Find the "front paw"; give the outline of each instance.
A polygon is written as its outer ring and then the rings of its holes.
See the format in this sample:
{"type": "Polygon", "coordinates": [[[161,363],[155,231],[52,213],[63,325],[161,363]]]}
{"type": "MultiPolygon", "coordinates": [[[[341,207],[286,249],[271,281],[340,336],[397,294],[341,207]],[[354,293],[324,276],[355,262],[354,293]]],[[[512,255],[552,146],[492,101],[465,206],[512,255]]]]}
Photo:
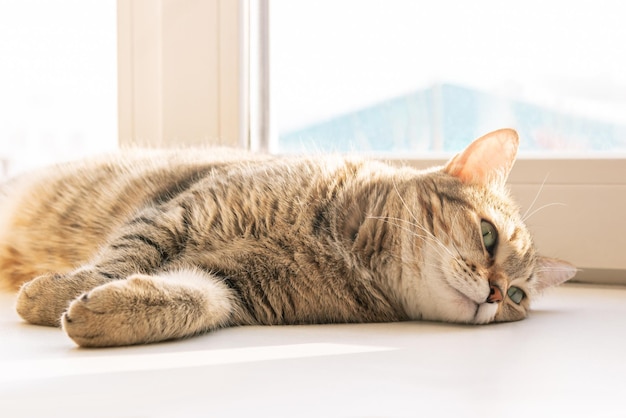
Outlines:
{"type": "Polygon", "coordinates": [[[17,296],[16,308],[17,312],[23,319],[32,324],[50,326],[59,326],[62,313],[67,308],[70,298],[62,294],[62,286],[58,285],[63,276],[56,274],[46,274],[38,277],[24,284],[20,289],[17,296]]]}
{"type": "Polygon", "coordinates": [[[106,309],[100,305],[97,292],[92,291],[84,294],[72,302],[62,316],[61,320],[62,326],[67,335],[75,341],[80,346],[88,347],[93,346],[101,346],[106,344],[98,343],[107,335],[106,324],[106,309]]]}
{"type": "Polygon", "coordinates": [[[188,285],[178,283],[170,278],[166,279],[138,274],[124,280],[116,281],[99,286],[74,300],[62,317],[62,326],[67,335],[81,347],[98,347],[127,345],[147,343],[185,337],[215,327],[216,323],[215,316],[222,317],[229,313],[217,310],[218,316],[213,312],[207,312],[208,307],[205,295],[199,288],[198,281],[188,285]]]}
{"type": "Polygon", "coordinates": [[[128,345],[143,342],[145,338],[134,325],[133,308],[136,301],[128,294],[127,287],[128,281],[121,281],[100,286],[82,295],[71,302],[61,319],[63,329],[74,342],[83,347],[98,347],[128,345]]]}

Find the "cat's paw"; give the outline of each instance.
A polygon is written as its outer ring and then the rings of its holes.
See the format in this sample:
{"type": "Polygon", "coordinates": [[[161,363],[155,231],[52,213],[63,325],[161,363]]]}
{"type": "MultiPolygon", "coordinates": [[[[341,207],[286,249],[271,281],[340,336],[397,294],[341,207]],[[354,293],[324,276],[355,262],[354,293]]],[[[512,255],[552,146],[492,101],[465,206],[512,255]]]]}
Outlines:
{"type": "Polygon", "coordinates": [[[99,286],[79,297],[70,303],[69,307],[62,317],[62,326],[67,335],[80,346],[87,347],[114,346],[134,344],[139,336],[134,331],[132,310],[136,302],[128,288],[128,279],[99,286]]]}
{"type": "Polygon", "coordinates": [[[232,291],[222,284],[194,271],[182,271],[161,276],[134,275],[125,280],[114,281],[94,288],[73,301],[62,317],[62,326],[66,333],[80,346],[89,347],[119,346],[154,342],[185,337],[226,325],[232,310],[232,291]]]}
{"type": "Polygon", "coordinates": [[[62,283],[63,276],[56,274],[46,274],[38,277],[24,284],[20,289],[17,296],[16,307],[17,312],[23,319],[32,324],[50,326],[59,326],[61,316],[69,304],[69,299],[63,295],[63,287],[62,283]]]}
{"type": "Polygon", "coordinates": [[[176,335],[175,312],[179,306],[173,301],[167,289],[159,285],[152,276],[134,275],[125,280],[116,281],[99,286],[75,299],[62,317],[62,327],[70,338],[80,346],[89,347],[119,346],[146,343],[179,337],[182,335],[176,335]]]}

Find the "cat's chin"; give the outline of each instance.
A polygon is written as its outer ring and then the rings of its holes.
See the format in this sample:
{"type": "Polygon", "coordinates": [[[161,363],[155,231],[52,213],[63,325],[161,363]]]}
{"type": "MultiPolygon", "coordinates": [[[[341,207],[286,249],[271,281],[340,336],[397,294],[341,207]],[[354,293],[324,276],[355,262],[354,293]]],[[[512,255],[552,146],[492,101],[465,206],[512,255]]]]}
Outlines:
{"type": "Polygon", "coordinates": [[[450,318],[451,322],[462,323],[477,325],[487,324],[493,322],[494,322],[498,307],[498,303],[477,303],[468,298],[464,304],[456,304],[457,309],[461,308],[457,314],[461,315],[450,318]]]}
{"type": "MultiPolygon", "coordinates": [[[[486,324],[494,321],[498,308],[498,303],[490,303],[486,301],[488,295],[480,295],[481,289],[469,288],[466,287],[462,290],[450,283],[446,279],[448,292],[452,292],[453,305],[447,313],[451,315],[450,321],[471,324],[486,324]]],[[[487,288],[481,290],[488,292],[487,288]]],[[[459,281],[459,283],[464,283],[464,281],[459,281]]]]}
{"type": "Polygon", "coordinates": [[[471,323],[479,325],[482,324],[487,324],[493,322],[498,309],[498,303],[483,303],[478,305],[477,304],[477,309],[473,319],[471,323]]]}

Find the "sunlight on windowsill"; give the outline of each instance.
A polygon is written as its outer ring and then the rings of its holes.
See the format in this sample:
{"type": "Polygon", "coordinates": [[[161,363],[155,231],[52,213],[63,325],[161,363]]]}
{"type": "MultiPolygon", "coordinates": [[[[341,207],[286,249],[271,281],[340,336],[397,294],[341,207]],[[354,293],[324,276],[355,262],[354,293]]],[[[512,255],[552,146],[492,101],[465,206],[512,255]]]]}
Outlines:
{"type": "Polygon", "coordinates": [[[392,351],[397,349],[388,347],[325,343],[311,343],[307,344],[298,344],[194,351],[188,352],[152,353],[95,356],[40,359],[33,359],[0,363],[0,367],[3,371],[0,383],[7,377],[10,381],[21,380],[27,380],[85,375],[103,374],[123,372],[163,370],[266,361],[317,357],[392,351]]]}

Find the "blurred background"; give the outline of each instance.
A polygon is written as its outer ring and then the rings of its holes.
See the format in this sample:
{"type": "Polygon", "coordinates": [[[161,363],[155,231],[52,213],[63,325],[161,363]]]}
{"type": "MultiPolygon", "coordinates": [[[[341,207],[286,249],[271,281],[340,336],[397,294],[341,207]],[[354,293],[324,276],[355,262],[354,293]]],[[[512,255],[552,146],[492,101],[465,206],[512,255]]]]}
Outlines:
{"type": "Polygon", "coordinates": [[[116,2],[112,0],[0,0],[0,159],[2,163],[0,175],[6,175],[53,162],[114,149],[117,145],[117,55],[116,2]]]}
{"type": "MultiPolygon", "coordinates": [[[[249,44],[266,49],[268,76],[269,151],[283,153],[318,151],[364,152],[382,155],[422,156],[426,153],[450,153],[461,149],[468,141],[491,130],[507,126],[520,131],[523,152],[529,155],[623,155],[626,150],[626,55],[623,45],[626,33],[618,0],[577,0],[564,5],[561,1],[425,0],[271,0],[266,3],[269,36],[265,43],[256,41],[254,30],[248,30],[249,44]]],[[[47,163],[112,150],[118,147],[118,66],[119,9],[157,3],[160,11],[186,8],[192,2],[111,0],[0,0],[0,173],[4,176],[47,163]]],[[[255,9],[257,2],[238,1],[244,14],[255,9]]],[[[242,26],[254,26],[255,15],[244,18],[242,26]]],[[[147,123],[160,123],[157,117],[146,117],[147,123]]],[[[250,113],[258,111],[251,102],[250,113]]],[[[215,141],[208,134],[204,142],[215,141]]]]}
{"type": "Polygon", "coordinates": [[[367,151],[404,154],[408,151],[458,151],[472,138],[505,126],[515,127],[523,138],[521,151],[564,154],[613,151],[626,152],[626,52],[621,41],[626,35],[619,2],[575,0],[566,4],[548,0],[509,1],[477,0],[469,2],[454,0],[422,1],[408,0],[272,1],[270,9],[271,81],[274,122],[277,135],[274,149],[288,151],[323,149],[367,151]]]}

